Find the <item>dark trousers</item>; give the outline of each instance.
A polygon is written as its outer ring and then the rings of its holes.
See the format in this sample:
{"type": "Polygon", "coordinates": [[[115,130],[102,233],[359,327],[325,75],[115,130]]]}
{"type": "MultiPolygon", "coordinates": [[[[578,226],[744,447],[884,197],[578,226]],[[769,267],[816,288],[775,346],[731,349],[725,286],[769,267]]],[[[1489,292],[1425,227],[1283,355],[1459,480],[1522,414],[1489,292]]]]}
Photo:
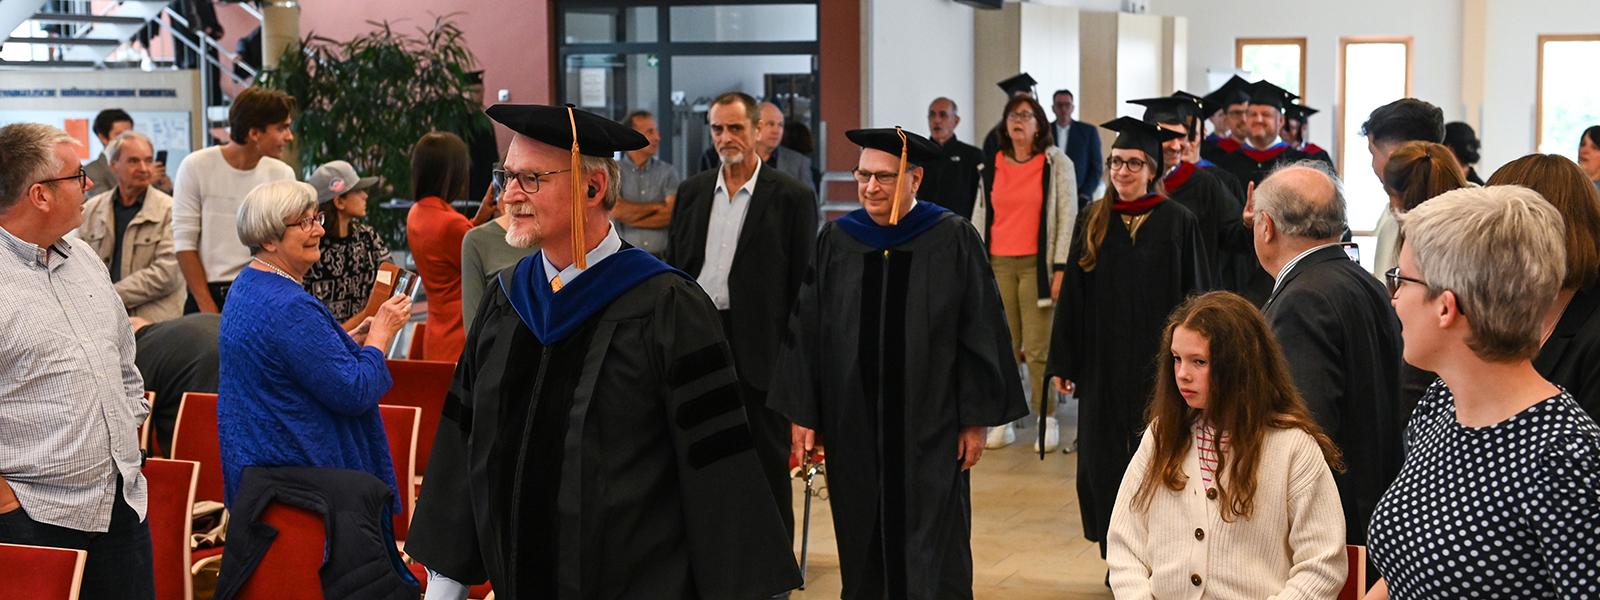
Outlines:
{"type": "MultiPolygon", "coordinates": [[[[790,423],[785,417],[765,405],[766,392],[745,379],[747,369],[743,367],[738,349],[734,347],[733,351],[736,370],[739,374],[740,395],[746,411],[757,456],[764,474],[768,480],[786,531],[792,543],[795,532],[795,520],[789,472],[790,444],[790,423]]],[[[732,330],[731,311],[720,311],[724,333],[732,330]]]]}
{"type": "Polygon", "coordinates": [[[88,551],[79,597],[83,600],[118,599],[137,600],[154,600],[152,544],[147,523],[139,520],[136,511],[122,499],[122,482],[119,476],[109,529],[106,533],[86,532],[38,522],[31,519],[23,507],[0,515],[0,543],[66,548],[88,551]]]}
{"type": "MultiPolygon", "coordinates": [[[[224,308],[226,297],[231,286],[232,282],[211,282],[207,284],[208,289],[219,312],[224,308]]],[[[193,295],[188,295],[185,303],[184,314],[192,314],[200,312],[199,307],[193,295]]]]}

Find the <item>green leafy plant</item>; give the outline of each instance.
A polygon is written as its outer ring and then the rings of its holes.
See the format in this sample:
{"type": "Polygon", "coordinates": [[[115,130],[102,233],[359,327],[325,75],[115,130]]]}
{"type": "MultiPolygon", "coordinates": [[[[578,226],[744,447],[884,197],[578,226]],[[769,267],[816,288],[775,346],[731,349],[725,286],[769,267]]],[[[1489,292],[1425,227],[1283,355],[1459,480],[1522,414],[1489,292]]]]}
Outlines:
{"type": "Polygon", "coordinates": [[[296,99],[298,112],[293,125],[303,177],[320,165],[331,160],[347,160],[364,176],[378,175],[384,179],[369,195],[368,222],[395,248],[405,248],[405,215],[403,211],[381,209],[379,205],[393,198],[410,199],[410,149],[424,134],[436,130],[462,133],[477,130],[484,125],[481,107],[467,96],[466,74],[474,69],[475,60],[451,14],[436,16],[431,27],[419,27],[414,34],[398,32],[388,21],[370,21],[372,31],[344,42],[310,33],[299,46],[286,51],[276,68],[263,73],[261,85],[282,90],[296,99]]]}

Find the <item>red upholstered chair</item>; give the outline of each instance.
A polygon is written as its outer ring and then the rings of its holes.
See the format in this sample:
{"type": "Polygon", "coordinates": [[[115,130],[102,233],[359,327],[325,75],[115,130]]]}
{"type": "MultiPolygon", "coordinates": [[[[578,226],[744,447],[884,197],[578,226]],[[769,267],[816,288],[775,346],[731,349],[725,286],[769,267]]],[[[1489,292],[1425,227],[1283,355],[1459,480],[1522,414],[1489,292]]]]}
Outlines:
{"type": "Polygon", "coordinates": [[[1367,551],[1364,546],[1348,545],[1347,550],[1348,572],[1347,581],[1338,596],[1339,600],[1360,600],[1368,590],[1366,583],[1367,578],[1366,569],[1366,559],[1367,551]]]}
{"type": "Polygon", "coordinates": [[[0,583],[0,593],[9,598],[26,598],[32,600],[77,600],[87,555],[85,551],[9,544],[0,544],[0,565],[4,565],[3,583],[0,583]]]}
{"type": "Polygon", "coordinates": [[[322,587],[319,572],[323,562],[326,535],[324,519],[314,512],[274,501],[262,514],[262,522],[278,530],[269,548],[236,597],[242,600],[266,599],[279,600],[323,600],[322,587]]]}
{"type": "Polygon", "coordinates": [[[147,520],[153,547],[153,560],[156,595],[157,600],[189,600],[193,597],[191,573],[191,517],[200,466],[198,462],[150,458],[142,469],[148,488],[148,503],[147,520]]]}
{"type": "Polygon", "coordinates": [[[424,348],[427,330],[425,323],[419,322],[414,324],[410,344],[407,353],[407,358],[411,360],[426,360],[424,353],[424,348]]]}
{"type": "Polygon", "coordinates": [[[421,409],[421,423],[418,434],[416,473],[419,477],[425,474],[435,435],[456,366],[452,362],[393,359],[388,361],[388,367],[393,380],[393,385],[381,400],[380,404],[398,406],[413,406],[421,409]]]}
{"type": "Polygon", "coordinates": [[[217,394],[186,392],[183,396],[175,423],[172,439],[171,458],[179,460],[189,460],[199,462],[201,466],[195,500],[223,501],[223,481],[218,430],[217,394]]]}
{"type": "Polygon", "coordinates": [[[421,410],[415,407],[379,405],[379,409],[384,425],[401,498],[402,512],[394,516],[394,533],[397,541],[405,541],[412,513],[414,487],[407,483],[414,480],[421,410]]]}

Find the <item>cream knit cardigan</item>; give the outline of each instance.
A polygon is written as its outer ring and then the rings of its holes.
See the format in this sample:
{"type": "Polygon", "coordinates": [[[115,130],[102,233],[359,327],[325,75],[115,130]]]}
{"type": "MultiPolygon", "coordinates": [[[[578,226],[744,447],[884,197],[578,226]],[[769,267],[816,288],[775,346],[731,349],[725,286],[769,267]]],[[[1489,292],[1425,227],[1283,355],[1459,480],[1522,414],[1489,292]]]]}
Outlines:
{"type": "Polygon", "coordinates": [[[1186,487],[1181,493],[1159,486],[1146,510],[1134,509],[1132,500],[1149,467],[1155,443],[1148,429],[1121,483],[1108,534],[1108,559],[1111,585],[1117,599],[1335,599],[1346,579],[1345,526],[1339,496],[1331,472],[1312,436],[1298,429],[1269,429],[1263,441],[1252,518],[1223,522],[1218,501],[1209,499],[1193,444],[1185,459],[1186,487]]]}

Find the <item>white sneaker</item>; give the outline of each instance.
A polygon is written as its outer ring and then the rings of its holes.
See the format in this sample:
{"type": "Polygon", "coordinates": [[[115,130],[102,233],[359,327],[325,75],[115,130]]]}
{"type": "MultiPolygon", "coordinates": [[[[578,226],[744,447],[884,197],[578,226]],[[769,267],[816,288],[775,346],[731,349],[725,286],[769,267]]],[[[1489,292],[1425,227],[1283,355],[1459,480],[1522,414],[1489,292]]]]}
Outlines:
{"type": "MultiPolygon", "coordinates": [[[[1058,420],[1054,417],[1046,417],[1042,425],[1045,429],[1044,443],[1045,447],[1045,452],[1054,452],[1060,447],[1060,436],[1058,420]]],[[[1039,444],[1036,438],[1033,444],[1034,452],[1039,452],[1039,444]]]]}
{"type": "Polygon", "coordinates": [[[988,432],[985,446],[988,449],[996,449],[1005,447],[1015,442],[1016,436],[1012,423],[997,427],[991,427],[988,432]]]}

